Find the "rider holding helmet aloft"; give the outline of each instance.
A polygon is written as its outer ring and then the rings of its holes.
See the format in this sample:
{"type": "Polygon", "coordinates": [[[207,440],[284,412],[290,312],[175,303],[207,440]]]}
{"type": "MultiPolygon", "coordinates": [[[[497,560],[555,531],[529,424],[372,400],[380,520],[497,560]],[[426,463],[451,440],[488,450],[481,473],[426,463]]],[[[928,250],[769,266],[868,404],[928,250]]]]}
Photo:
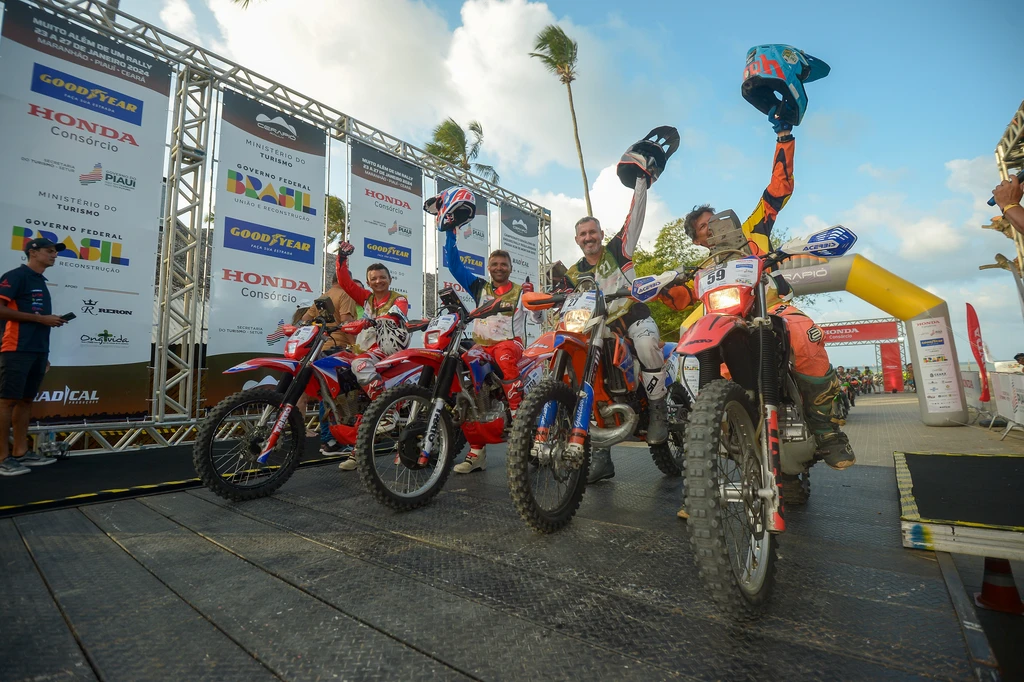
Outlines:
{"type": "MultiPolygon", "coordinates": [[[[781,45],[767,45],[754,48],[748,53],[742,91],[744,97],[767,116],[777,135],[771,179],[753,212],[741,226],[740,250],[755,255],[767,254],[771,249],[769,239],[779,211],[785,206],[793,192],[793,163],[795,143],[791,129],[802,120],[807,100],[802,84],[826,76],[830,68],[826,64],[792,47],[781,45]]],[[[818,444],[817,454],[832,468],[843,469],[855,464],[855,456],[848,439],[832,416],[832,400],[839,390],[839,380],[828,359],[823,332],[810,318],[788,302],[793,292],[783,278],[775,275],[776,293],[768,303],[770,312],[783,318],[788,333],[795,376],[803,397],[806,418],[818,444]]],[[[695,244],[712,249],[712,255],[735,235],[737,219],[731,210],[717,214],[709,204],[696,206],[684,219],[684,229],[695,244]]],[[[673,286],[662,293],[662,300],[672,307],[681,310],[697,300],[691,286],[673,286]]]]}
{"type": "MultiPolygon", "coordinates": [[[[531,285],[519,285],[509,280],[512,269],[511,257],[506,251],[496,250],[488,257],[488,271],[491,281],[473,275],[462,262],[456,243],[456,230],[474,219],[477,201],[471,191],[463,187],[451,187],[425,202],[424,210],[435,216],[435,224],[438,230],[446,233],[445,253],[450,271],[460,285],[471,295],[478,306],[496,299],[502,299],[513,311],[475,320],[472,330],[473,341],[493,359],[504,379],[503,385],[513,417],[522,400],[522,383],[519,379],[518,363],[524,352],[523,340],[525,335],[526,311],[521,307],[521,292],[533,290],[531,285]]],[[[458,473],[469,473],[486,468],[485,443],[475,441],[472,433],[466,433],[471,449],[465,461],[455,466],[454,471],[458,473]]],[[[503,420],[498,430],[505,428],[503,420]]]]}
{"type": "MultiPolygon", "coordinates": [[[[624,185],[635,190],[630,210],[621,229],[606,246],[602,244],[604,235],[598,220],[590,215],[578,220],[575,227],[575,240],[584,256],[566,272],[566,277],[577,286],[583,277],[591,277],[605,294],[614,293],[624,287],[629,289],[634,278],[632,256],[639,240],[645,217],[648,189],[659,177],[668,159],[678,147],[679,138],[675,128],[663,127],[651,131],[646,138],[631,146],[617,164],[617,175],[624,185]]],[[[641,374],[648,399],[649,419],[647,438],[649,444],[665,443],[668,437],[666,400],[667,379],[658,328],[646,304],[625,297],[608,305],[607,323],[610,329],[631,339],[641,367],[641,374]]],[[[615,475],[609,448],[594,449],[588,480],[589,484],[615,475]]]]}

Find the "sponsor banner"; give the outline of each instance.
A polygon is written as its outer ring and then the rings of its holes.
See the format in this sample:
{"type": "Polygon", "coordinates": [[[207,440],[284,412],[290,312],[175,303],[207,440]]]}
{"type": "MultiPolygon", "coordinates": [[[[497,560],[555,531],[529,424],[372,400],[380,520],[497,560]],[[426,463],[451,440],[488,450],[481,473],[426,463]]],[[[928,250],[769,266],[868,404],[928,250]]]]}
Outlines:
{"type": "Polygon", "coordinates": [[[326,149],[326,135],[316,128],[230,90],[224,90],[216,194],[217,218],[211,266],[211,303],[207,321],[208,333],[206,400],[210,406],[243,387],[250,378],[246,373],[222,375],[224,369],[254,357],[281,355],[286,340],[278,327],[291,321],[297,308],[319,296],[323,259],[326,149]]]}
{"type": "Polygon", "coordinates": [[[996,413],[1004,417],[1015,421],[1014,416],[1013,400],[1014,396],[1013,387],[1013,381],[1014,375],[1003,373],[994,372],[991,376],[996,408],[996,413]]]}
{"type": "Polygon", "coordinates": [[[961,379],[968,406],[980,411],[990,408],[988,405],[983,406],[980,399],[981,395],[981,388],[980,373],[976,371],[961,371],[961,379]]]}
{"type": "Polygon", "coordinates": [[[1016,423],[1024,425],[1024,375],[1016,374],[1011,376],[1011,402],[1014,416],[1013,419],[1016,423]]]}
{"type": "Polygon", "coordinates": [[[968,332],[968,336],[974,357],[980,368],[981,386],[980,402],[988,402],[990,398],[987,379],[987,371],[984,358],[984,344],[976,311],[970,303],[966,303],[966,308],[967,312],[966,317],[968,332]]]}
{"type": "Polygon", "coordinates": [[[949,332],[944,319],[911,320],[913,328],[913,341],[917,344],[916,353],[919,361],[915,366],[915,380],[918,392],[924,394],[927,413],[957,412],[963,409],[955,364],[957,360],[951,344],[949,332]]]}
{"type": "MultiPolygon", "coordinates": [[[[512,272],[510,278],[514,282],[523,283],[528,276],[536,288],[539,277],[539,232],[540,224],[539,217],[503,203],[500,207],[500,240],[501,248],[509,252],[512,258],[512,272]]],[[[539,333],[539,327],[527,315],[527,341],[535,338],[539,333]]]]}
{"type": "Polygon", "coordinates": [[[824,333],[826,344],[836,343],[882,341],[895,341],[899,335],[898,324],[894,321],[866,323],[849,322],[818,324],[824,333]]]}
{"type": "Polygon", "coordinates": [[[24,244],[40,236],[66,246],[46,273],[55,314],[76,313],[77,319],[51,333],[50,363],[32,417],[54,421],[69,417],[140,416],[149,412],[151,340],[153,323],[154,277],[162,203],[162,183],[170,75],[167,65],[91,31],[15,0],[7,3],[0,54],[5,76],[0,81],[0,124],[4,132],[0,163],[4,191],[0,204],[0,273],[24,263],[24,244]]]}
{"type": "MultiPolygon", "coordinates": [[[[489,245],[488,204],[486,198],[476,194],[476,217],[468,224],[457,230],[456,241],[462,261],[471,273],[479,277],[489,279],[486,269],[487,258],[490,252],[489,245]]],[[[448,260],[444,253],[446,234],[438,233],[437,240],[437,262],[439,266],[437,281],[438,291],[446,287],[452,287],[458,294],[466,308],[471,311],[475,308],[476,304],[471,295],[456,282],[448,267],[448,260]]],[[[436,191],[438,193],[456,185],[443,178],[437,178],[436,191]]],[[[427,218],[429,225],[431,217],[427,218]]]]}
{"type": "Polygon", "coordinates": [[[903,369],[899,343],[897,342],[879,344],[883,377],[883,392],[903,391],[903,369]]]}
{"type": "Polygon", "coordinates": [[[356,249],[348,261],[353,277],[365,283],[366,267],[374,263],[383,263],[392,275],[391,289],[408,297],[410,319],[422,318],[424,290],[424,225],[422,169],[361,143],[353,142],[351,148],[351,190],[349,224],[349,240],[356,249]]]}

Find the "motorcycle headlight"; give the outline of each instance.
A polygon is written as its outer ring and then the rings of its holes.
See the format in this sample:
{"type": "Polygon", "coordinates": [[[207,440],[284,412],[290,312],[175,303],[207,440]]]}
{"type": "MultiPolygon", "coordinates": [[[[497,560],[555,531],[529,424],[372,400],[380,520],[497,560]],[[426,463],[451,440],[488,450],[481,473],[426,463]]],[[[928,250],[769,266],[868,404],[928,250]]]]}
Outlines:
{"type": "Polygon", "coordinates": [[[562,316],[562,323],[566,331],[574,333],[583,333],[591,317],[592,310],[582,309],[575,309],[567,312],[562,316]]]}
{"type": "Polygon", "coordinates": [[[713,311],[732,308],[740,305],[741,301],[739,288],[725,288],[708,293],[708,306],[710,311],[713,311]]]}

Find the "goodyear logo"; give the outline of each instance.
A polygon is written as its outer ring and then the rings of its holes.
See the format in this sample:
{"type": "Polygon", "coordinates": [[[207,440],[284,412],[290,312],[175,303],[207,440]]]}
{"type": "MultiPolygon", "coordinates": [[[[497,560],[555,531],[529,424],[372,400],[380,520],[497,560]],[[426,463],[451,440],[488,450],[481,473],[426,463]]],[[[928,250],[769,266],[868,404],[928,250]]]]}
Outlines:
{"type": "Polygon", "coordinates": [[[366,238],[364,241],[364,256],[374,259],[406,265],[412,265],[412,258],[411,249],[366,238]]]}
{"type": "Polygon", "coordinates": [[[230,217],[225,217],[224,247],[292,261],[310,264],[314,264],[314,238],[287,231],[264,226],[230,217]]]}
{"type": "Polygon", "coordinates": [[[142,126],[143,107],[144,103],[140,100],[100,86],[89,81],[40,64],[35,62],[31,88],[34,92],[90,110],[101,113],[138,126],[142,126]]]}
{"type": "MultiPolygon", "coordinates": [[[[479,276],[484,276],[484,261],[482,257],[472,254],[460,252],[460,260],[463,264],[470,272],[479,276]]],[[[442,251],[443,257],[443,265],[449,268],[449,259],[446,251],[442,251]]]]}

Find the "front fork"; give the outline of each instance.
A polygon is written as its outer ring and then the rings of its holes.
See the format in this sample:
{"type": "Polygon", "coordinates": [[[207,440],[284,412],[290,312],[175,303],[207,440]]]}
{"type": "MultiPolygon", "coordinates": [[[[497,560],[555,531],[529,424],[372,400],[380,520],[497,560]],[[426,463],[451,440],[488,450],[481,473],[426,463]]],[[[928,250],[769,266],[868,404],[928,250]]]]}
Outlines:
{"type": "MultiPolygon", "coordinates": [[[[311,377],[313,370],[312,364],[307,364],[300,369],[294,380],[289,382],[283,379],[281,383],[285,386],[285,392],[284,399],[279,416],[274,425],[256,461],[260,464],[265,464],[278,442],[283,432],[287,426],[290,415],[311,377]]],[[[270,415],[271,409],[268,405],[264,412],[259,423],[262,425],[270,415]]],[[[322,344],[317,344],[317,351],[322,344]]]]}
{"type": "Polygon", "coordinates": [[[449,353],[443,360],[439,369],[438,376],[432,392],[432,407],[427,426],[421,445],[419,457],[417,462],[419,466],[426,466],[430,459],[430,454],[433,450],[442,413],[446,408],[445,394],[450,388],[454,380],[458,358],[449,353]]]}
{"type": "MultiPolygon", "coordinates": [[[[594,407],[594,386],[599,366],[604,326],[603,322],[592,333],[589,342],[587,360],[574,411],[572,427],[566,448],[566,458],[571,462],[582,461],[594,407]]],[[[535,442],[539,444],[545,444],[557,414],[557,404],[553,401],[546,403],[540,417],[535,442]]]]}
{"type": "Polygon", "coordinates": [[[784,509],[781,480],[781,447],[779,435],[779,416],[780,392],[776,356],[776,344],[771,322],[761,296],[761,315],[756,322],[758,326],[757,332],[760,349],[760,375],[759,379],[762,417],[764,429],[760,442],[761,446],[762,472],[772,472],[762,476],[762,487],[759,494],[765,505],[765,516],[766,530],[771,533],[780,533],[785,531],[784,509]]]}

